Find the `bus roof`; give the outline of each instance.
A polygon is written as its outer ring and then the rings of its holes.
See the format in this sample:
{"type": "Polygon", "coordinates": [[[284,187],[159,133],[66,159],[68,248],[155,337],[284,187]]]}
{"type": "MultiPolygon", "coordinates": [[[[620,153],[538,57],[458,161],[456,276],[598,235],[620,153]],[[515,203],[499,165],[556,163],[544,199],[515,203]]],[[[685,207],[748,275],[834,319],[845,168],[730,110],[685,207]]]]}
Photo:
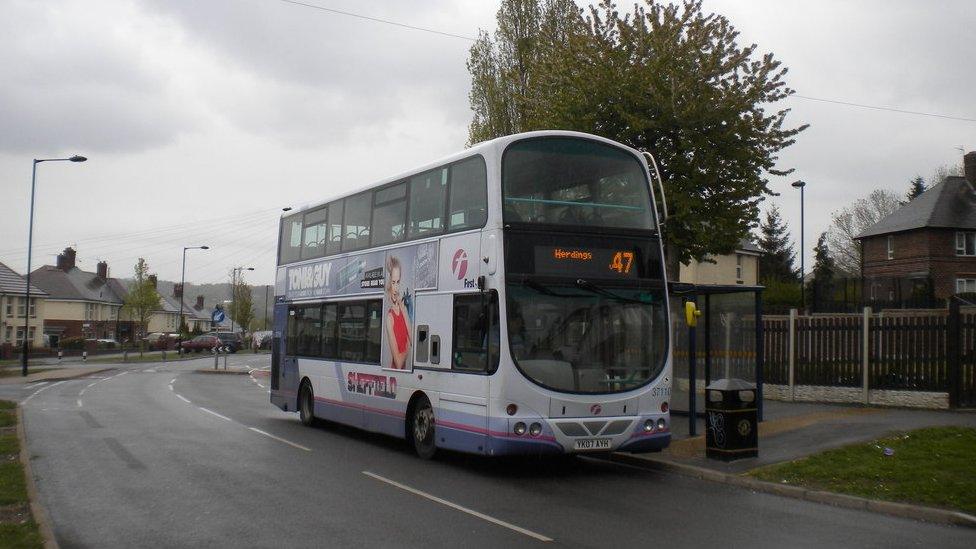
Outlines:
{"type": "Polygon", "coordinates": [[[582,132],[562,130],[540,130],[503,136],[476,144],[467,149],[438,159],[397,174],[331,197],[315,202],[306,204],[289,211],[282,213],[281,218],[287,217],[323,206],[331,202],[421,173],[431,169],[479,154],[484,155],[489,151],[498,151],[505,148],[512,142],[528,138],[550,136],[579,137],[604,142],[608,144],[626,149],[637,157],[647,167],[643,155],[638,151],[624,144],[599,136],[582,132]]]}

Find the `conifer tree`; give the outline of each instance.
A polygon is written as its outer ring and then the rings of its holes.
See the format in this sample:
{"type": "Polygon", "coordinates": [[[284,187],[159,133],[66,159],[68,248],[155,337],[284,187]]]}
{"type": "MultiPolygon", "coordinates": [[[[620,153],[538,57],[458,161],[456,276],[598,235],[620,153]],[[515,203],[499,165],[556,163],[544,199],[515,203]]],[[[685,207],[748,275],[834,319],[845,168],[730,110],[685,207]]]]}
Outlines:
{"type": "Polygon", "coordinates": [[[759,228],[760,232],[758,242],[762,254],[759,260],[759,271],[760,279],[764,282],[797,282],[798,278],[795,262],[796,254],[789,240],[788,226],[782,219],[778,207],[772,205],[767,211],[764,219],[759,228]]]}
{"type": "Polygon", "coordinates": [[[908,200],[909,201],[913,200],[919,196],[927,190],[924,179],[920,176],[916,176],[915,178],[911,180],[909,190],[906,195],[908,200]]]}

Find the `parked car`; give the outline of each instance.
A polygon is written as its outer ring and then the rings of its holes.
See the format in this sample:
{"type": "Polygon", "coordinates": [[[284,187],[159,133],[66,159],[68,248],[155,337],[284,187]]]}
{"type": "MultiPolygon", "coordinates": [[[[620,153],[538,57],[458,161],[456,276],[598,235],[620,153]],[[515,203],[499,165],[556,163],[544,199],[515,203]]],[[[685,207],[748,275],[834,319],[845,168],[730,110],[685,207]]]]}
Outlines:
{"type": "Polygon", "coordinates": [[[221,341],[216,337],[211,335],[199,335],[190,340],[182,342],[181,347],[184,353],[194,352],[199,353],[203,351],[209,351],[222,345],[221,341]]]}

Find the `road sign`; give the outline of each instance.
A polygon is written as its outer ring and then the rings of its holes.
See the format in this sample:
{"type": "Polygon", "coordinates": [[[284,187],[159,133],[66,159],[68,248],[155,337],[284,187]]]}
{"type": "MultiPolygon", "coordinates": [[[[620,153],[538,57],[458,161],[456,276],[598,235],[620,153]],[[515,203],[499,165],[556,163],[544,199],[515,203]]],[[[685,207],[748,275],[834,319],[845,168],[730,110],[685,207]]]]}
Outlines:
{"type": "Polygon", "coordinates": [[[222,323],[225,319],[225,312],[221,309],[215,309],[212,313],[211,318],[214,323],[222,323]]]}

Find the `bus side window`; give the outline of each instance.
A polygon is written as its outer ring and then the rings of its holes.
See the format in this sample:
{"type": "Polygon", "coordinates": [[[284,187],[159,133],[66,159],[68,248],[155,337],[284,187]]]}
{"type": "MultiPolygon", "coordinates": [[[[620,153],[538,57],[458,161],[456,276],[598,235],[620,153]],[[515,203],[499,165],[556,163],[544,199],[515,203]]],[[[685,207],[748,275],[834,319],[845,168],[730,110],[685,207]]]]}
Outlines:
{"type": "Polygon", "coordinates": [[[344,200],[338,200],[328,205],[328,232],[326,246],[326,254],[331,255],[339,252],[341,248],[342,232],[342,224],[344,200]]]}
{"type": "Polygon", "coordinates": [[[296,261],[301,258],[302,240],[302,221],[303,215],[299,213],[283,219],[280,232],[279,253],[279,264],[284,264],[296,261]]]}
{"type": "Polygon", "coordinates": [[[454,296],[452,369],[476,372],[491,372],[498,366],[499,332],[497,312],[497,293],[493,291],[487,296],[480,293],[458,295],[454,296]]]}
{"type": "Polygon", "coordinates": [[[486,168],[484,160],[481,156],[476,156],[460,162],[451,166],[450,187],[449,230],[453,231],[472,228],[481,227],[485,224],[487,216],[487,187],[486,168]]]}

